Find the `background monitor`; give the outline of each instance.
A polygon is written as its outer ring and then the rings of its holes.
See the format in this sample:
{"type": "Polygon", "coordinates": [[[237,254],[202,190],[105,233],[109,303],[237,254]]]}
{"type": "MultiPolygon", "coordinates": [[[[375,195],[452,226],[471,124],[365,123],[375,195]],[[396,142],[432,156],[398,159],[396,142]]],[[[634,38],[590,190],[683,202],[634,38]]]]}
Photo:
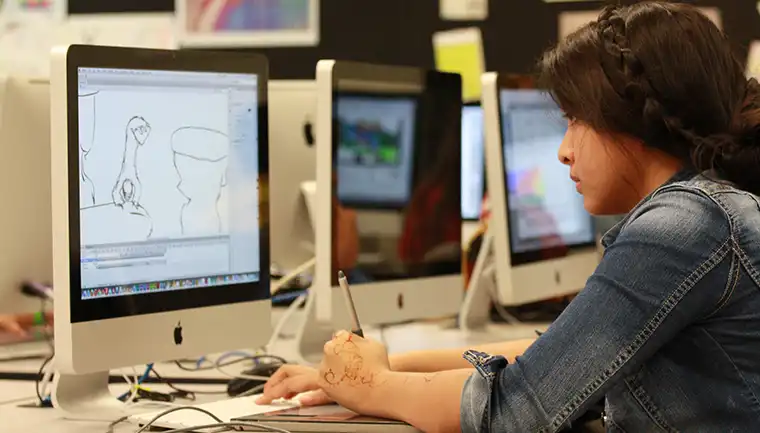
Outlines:
{"type": "Polygon", "coordinates": [[[270,335],[268,193],[267,62],[262,56],[242,54],[152,50],[74,45],[54,49],[51,78],[52,114],[53,259],[55,292],[56,367],[64,373],[78,374],[105,371],[111,368],[264,345],[270,335]]]}
{"type": "Polygon", "coordinates": [[[498,286],[501,302],[505,304],[522,304],[580,291],[598,263],[593,217],[584,209],[583,198],[575,189],[575,184],[569,177],[569,169],[558,161],[557,153],[568,125],[557,105],[545,91],[533,88],[529,78],[490,73],[483,76],[483,101],[486,136],[487,171],[492,217],[489,227],[493,234],[498,286]]]}
{"type": "Polygon", "coordinates": [[[0,182],[0,194],[7,209],[0,216],[0,309],[0,313],[11,313],[39,311],[41,302],[37,299],[26,297],[19,292],[23,282],[30,281],[52,285],[51,221],[50,198],[50,102],[48,81],[38,80],[23,76],[7,76],[0,81],[0,182]]]}
{"type": "Polygon", "coordinates": [[[462,218],[467,221],[479,221],[485,187],[485,170],[483,112],[480,103],[468,103],[462,107],[462,135],[461,139],[462,149],[461,187],[462,195],[462,218]]]}
{"type": "Polygon", "coordinates": [[[318,318],[339,322],[347,317],[345,305],[337,286],[337,271],[342,270],[348,275],[360,317],[367,324],[393,323],[412,319],[456,314],[462,298],[461,253],[461,80],[459,75],[408,67],[385,66],[326,60],[317,65],[317,250],[316,281],[318,318]]]}

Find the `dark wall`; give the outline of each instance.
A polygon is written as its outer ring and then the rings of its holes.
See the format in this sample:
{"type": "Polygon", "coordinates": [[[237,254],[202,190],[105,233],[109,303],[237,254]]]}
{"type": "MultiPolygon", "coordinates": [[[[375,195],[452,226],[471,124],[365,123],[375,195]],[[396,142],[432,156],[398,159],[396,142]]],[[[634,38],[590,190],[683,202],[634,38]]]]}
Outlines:
{"type": "MultiPolygon", "coordinates": [[[[281,79],[313,78],[315,65],[319,59],[328,58],[431,67],[433,60],[431,36],[433,32],[450,28],[478,25],[482,28],[487,69],[511,72],[530,72],[535,61],[542,51],[557,39],[557,14],[564,10],[584,10],[599,7],[600,2],[581,2],[562,4],[547,4],[540,0],[490,0],[490,12],[487,21],[477,23],[440,21],[438,13],[438,0],[321,0],[321,41],[317,47],[256,49],[269,57],[272,78],[281,79]]],[[[721,8],[724,28],[737,47],[737,53],[745,59],[748,43],[754,39],[760,39],[760,16],[756,10],[757,0],[706,0],[692,2],[702,6],[717,6],[721,8]]],[[[69,0],[69,13],[74,14],[83,13],[173,11],[174,0],[69,0]]]]}

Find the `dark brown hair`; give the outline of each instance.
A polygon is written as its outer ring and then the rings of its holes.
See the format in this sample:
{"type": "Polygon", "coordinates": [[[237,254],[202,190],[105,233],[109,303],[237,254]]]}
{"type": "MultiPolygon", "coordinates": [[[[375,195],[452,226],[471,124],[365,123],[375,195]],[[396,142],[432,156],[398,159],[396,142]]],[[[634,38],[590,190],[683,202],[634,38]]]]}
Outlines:
{"type": "Polygon", "coordinates": [[[755,79],[746,80],[743,66],[734,55],[726,36],[695,7],[690,5],[657,1],[605,8],[597,20],[579,29],[544,54],[539,64],[540,79],[566,114],[601,132],[626,134],[678,158],[700,171],[713,170],[717,176],[755,194],[760,194],[760,86],[755,79]]]}

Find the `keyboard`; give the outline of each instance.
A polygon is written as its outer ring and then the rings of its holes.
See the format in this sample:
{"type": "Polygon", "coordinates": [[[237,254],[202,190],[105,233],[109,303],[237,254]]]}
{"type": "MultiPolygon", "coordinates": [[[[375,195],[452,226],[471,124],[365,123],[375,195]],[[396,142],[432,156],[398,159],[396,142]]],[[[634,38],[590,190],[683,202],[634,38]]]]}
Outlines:
{"type": "Polygon", "coordinates": [[[36,341],[21,342],[4,344],[0,345],[0,362],[5,362],[17,360],[33,359],[37,358],[42,359],[49,357],[52,353],[51,345],[46,341],[34,340],[36,341]]]}
{"type": "MultiPolygon", "coordinates": [[[[255,401],[260,395],[235,398],[208,403],[193,405],[192,406],[207,410],[225,422],[228,422],[235,418],[269,412],[297,406],[297,404],[288,402],[260,406],[255,404],[255,401]]],[[[167,429],[179,429],[214,423],[214,420],[202,412],[190,410],[181,410],[170,413],[156,421],[152,426],[167,429]]],[[[167,409],[137,414],[129,416],[129,422],[141,426],[146,424],[155,417],[167,409]]]]}

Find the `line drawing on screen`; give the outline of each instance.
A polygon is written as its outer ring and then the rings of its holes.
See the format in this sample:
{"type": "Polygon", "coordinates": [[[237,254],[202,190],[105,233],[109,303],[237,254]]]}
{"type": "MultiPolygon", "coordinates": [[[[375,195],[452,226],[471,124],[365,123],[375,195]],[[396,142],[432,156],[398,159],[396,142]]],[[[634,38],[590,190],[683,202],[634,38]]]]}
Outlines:
{"type": "MultiPolygon", "coordinates": [[[[142,190],[137,163],[138,150],[143,147],[150,136],[151,128],[150,124],[141,116],[132,116],[125,125],[120,168],[115,184],[111,188],[111,201],[97,202],[95,193],[99,188],[87,177],[91,190],[92,204],[80,205],[80,211],[84,220],[92,216],[95,221],[101,218],[108,218],[99,222],[111,221],[117,223],[118,229],[109,224],[100,225],[120,232],[130,238],[138,238],[149,239],[153,231],[153,226],[150,215],[146,209],[140,204],[142,190]]],[[[80,129],[80,138],[82,129],[93,137],[97,125],[94,109],[92,115],[92,134],[87,127],[80,129]]],[[[80,155],[88,156],[94,144],[94,137],[86,153],[80,142],[80,155]]],[[[86,172],[82,164],[82,174],[86,172]]]]}
{"type": "Polygon", "coordinates": [[[226,192],[228,155],[232,150],[229,135],[229,97],[224,93],[139,88],[94,89],[98,93],[81,90],[79,117],[80,133],[80,240],[82,246],[112,245],[189,237],[213,237],[226,234],[228,229],[228,196],[232,191],[226,192]]]}
{"type": "Polygon", "coordinates": [[[87,166],[86,161],[92,149],[94,142],[96,115],[96,96],[99,91],[93,91],[84,93],[78,95],[78,99],[79,119],[90,119],[90,121],[79,123],[79,152],[80,174],[79,178],[80,184],[80,208],[84,205],[90,206],[95,204],[95,194],[94,185],[91,178],[87,175],[87,166]]]}
{"type": "Polygon", "coordinates": [[[180,227],[183,235],[219,233],[223,233],[223,223],[225,219],[221,214],[220,203],[223,191],[227,184],[227,173],[229,149],[229,138],[224,132],[209,128],[193,126],[185,126],[174,131],[171,136],[171,147],[173,154],[174,167],[179,177],[177,189],[186,200],[181,209],[180,216],[180,227]],[[203,172],[203,177],[197,174],[203,172]]]}

